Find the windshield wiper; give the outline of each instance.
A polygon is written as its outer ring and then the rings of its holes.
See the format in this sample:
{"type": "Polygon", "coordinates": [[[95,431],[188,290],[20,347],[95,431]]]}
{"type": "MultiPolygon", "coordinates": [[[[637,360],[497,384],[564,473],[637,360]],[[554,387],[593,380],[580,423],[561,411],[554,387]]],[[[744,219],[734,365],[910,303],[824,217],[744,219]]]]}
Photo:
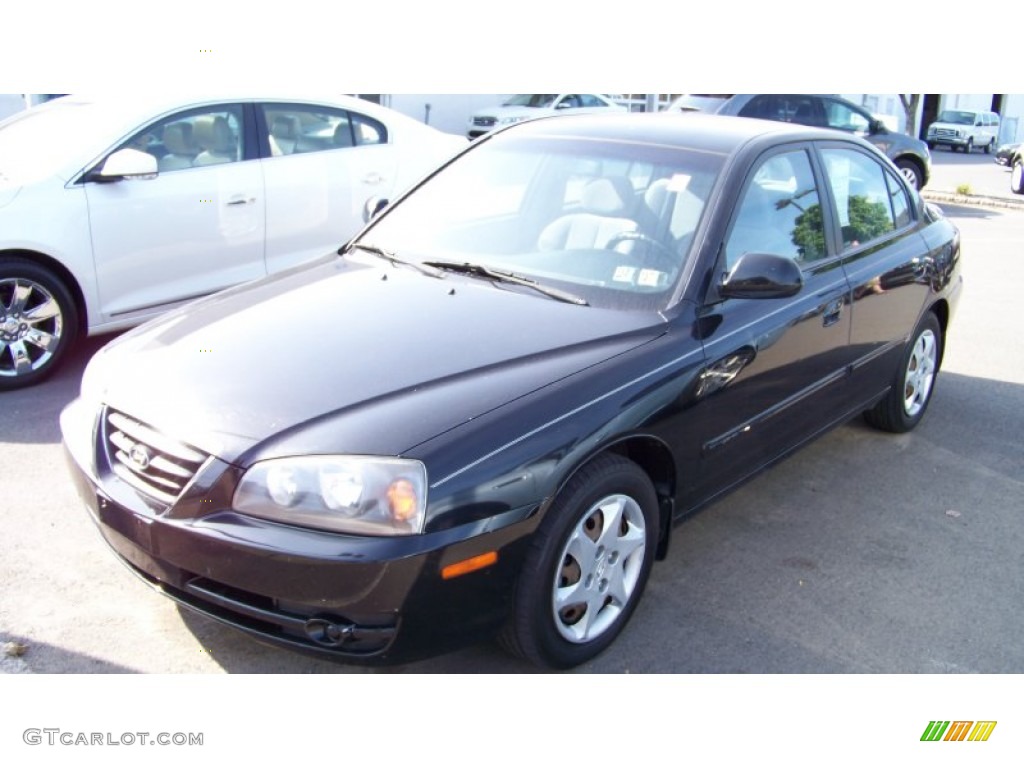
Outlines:
{"type": "MultiPolygon", "coordinates": [[[[422,263],[416,262],[404,259],[389,251],[374,245],[356,242],[349,245],[348,248],[356,248],[376,255],[388,261],[394,265],[403,265],[412,267],[425,274],[432,277],[443,279],[445,275],[439,270],[431,267],[430,262],[422,263]]],[[[339,255],[344,255],[345,248],[339,251],[339,255]]]]}
{"type": "Polygon", "coordinates": [[[534,290],[557,300],[581,306],[587,306],[588,302],[584,299],[566,291],[544,285],[534,280],[509,272],[493,269],[484,265],[467,262],[437,261],[426,261],[425,265],[437,268],[483,278],[495,281],[523,286],[534,290]]]}

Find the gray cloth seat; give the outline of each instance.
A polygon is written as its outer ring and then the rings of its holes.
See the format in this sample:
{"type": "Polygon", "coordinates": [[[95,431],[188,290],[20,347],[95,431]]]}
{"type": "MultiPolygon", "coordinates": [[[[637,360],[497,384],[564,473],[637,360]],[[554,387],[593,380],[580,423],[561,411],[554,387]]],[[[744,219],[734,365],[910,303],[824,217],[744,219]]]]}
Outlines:
{"type": "Polygon", "coordinates": [[[581,211],[558,218],[543,229],[538,239],[538,249],[542,251],[580,249],[605,249],[616,235],[637,230],[637,222],[628,216],[633,207],[634,195],[630,182],[623,177],[600,177],[587,183],[581,194],[581,211]]]}

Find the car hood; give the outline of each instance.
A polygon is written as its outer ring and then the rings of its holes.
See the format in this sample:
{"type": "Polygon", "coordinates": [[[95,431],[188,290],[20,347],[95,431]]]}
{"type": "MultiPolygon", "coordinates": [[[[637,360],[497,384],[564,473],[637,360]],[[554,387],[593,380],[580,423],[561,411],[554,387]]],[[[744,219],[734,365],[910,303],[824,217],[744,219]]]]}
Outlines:
{"type": "Polygon", "coordinates": [[[451,275],[444,279],[426,276],[410,267],[359,264],[334,257],[204,299],[137,328],[104,348],[93,360],[83,381],[83,393],[200,449],[241,464],[275,455],[337,452],[396,456],[427,440],[510,401],[652,339],[663,331],[660,315],[577,306],[482,280],[451,275]]]}

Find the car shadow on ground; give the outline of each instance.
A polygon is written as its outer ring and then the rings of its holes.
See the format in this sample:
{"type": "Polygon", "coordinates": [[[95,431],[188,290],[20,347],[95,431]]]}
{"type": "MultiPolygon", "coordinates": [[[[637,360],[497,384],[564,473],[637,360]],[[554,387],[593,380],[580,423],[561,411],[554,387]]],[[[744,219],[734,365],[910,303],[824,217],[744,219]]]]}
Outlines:
{"type": "Polygon", "coordinates": [[[69,352],[68,357],[57,371],[48,379],[37,385],[11,391],[0,392],[0,438],[3,442],[12,443],[54,444],[60,442],[59,416],[64,407],[78,396],[82,375],[90,359],[100,348],[114,339],[115,335],[107,334],[80,340],[69,352]]]}

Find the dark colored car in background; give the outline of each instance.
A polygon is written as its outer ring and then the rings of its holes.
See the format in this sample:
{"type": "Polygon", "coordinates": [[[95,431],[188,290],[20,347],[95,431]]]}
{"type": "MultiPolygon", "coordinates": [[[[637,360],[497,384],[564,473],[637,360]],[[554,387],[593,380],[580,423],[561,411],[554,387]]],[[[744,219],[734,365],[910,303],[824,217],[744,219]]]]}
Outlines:
{"type": "Polygon", "coordinates": [[[893,162],[913,188],[920,190],[928,183],[931,173],[931,157],[928,146],[925,142],[905,134],[889,130],[883,123],[861,107],[836,95],[798,94],[752,94],[730,95],[709,94],[705,95],[684,95],[672,102],[667,111],[703,111],[717,114],[757,118],[839,130],[860,136],[877,147],[893,162]]]}
{"type": "Polygon", "coordinates": [[[381,664],[431,654],[496,633],[506,648],[540,665],[561,668],[583,663],[609,646],[634,613],[655,560],[667,556],[673,525],[815,437],[861,413],[880,429],[901,433],[916,427],[928,408],[961,284],[958,231],[936,208],[924,204],[880,152],[857,138],[799,126],[713,116],[623,115],[543,118],[489,134],[387,208],[337,254],[193,303],[124,335],[95,354],[61,423],[72,475],[86,506],[115,554],[155,588],[186,606],[274,643],[347,661],[381,664]]]}
{"type": "Polygon", "coordinates": [[[1012,167],[1012,158],[1019,150],[1021,143],[1006,143],[998,146],[994,156],[994,160],[997,164],[1012,167]]]}
{"type": "Polygon", "coordinates": [[[1024,144],[1018,144],[1014,150],[1010,152],[1008,157],[1007,162],[1011,169],[1010,178],[1010,187],[1011,191],[1017,194],[1024,194],[1024,144]]]}

